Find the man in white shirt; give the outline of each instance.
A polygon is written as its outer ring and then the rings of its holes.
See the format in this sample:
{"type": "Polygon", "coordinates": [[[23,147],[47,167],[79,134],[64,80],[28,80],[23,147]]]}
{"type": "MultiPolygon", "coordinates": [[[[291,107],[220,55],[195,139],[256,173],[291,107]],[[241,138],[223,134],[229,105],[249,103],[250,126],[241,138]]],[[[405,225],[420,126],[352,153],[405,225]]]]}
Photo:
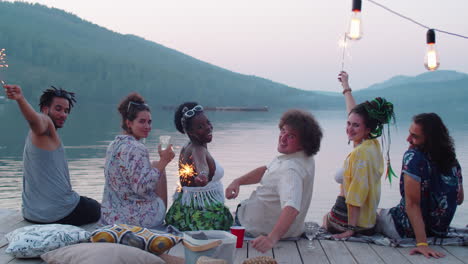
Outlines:
{"type": "Polygon", "coordinates": [[[289,110],[282,115],[279,124],[280,132],[277,150],[282,154],[274,159],[269,165],[260,167],[234,180],[226,189],[226,199],[233,199],[237,197],[241,185],[261,183],[251,195],[250,198],[240,203],[236,212],[236,222],[246,228],[246,233],[257,238],[251,243],[257,251],[265,252],[273,247],[281,238],[298,237],[303,233],[304,222],[312,197],[315,168],[314,155],[319,151],[322,134],[319,124],[310,113],[299,110],[289,110]]]}

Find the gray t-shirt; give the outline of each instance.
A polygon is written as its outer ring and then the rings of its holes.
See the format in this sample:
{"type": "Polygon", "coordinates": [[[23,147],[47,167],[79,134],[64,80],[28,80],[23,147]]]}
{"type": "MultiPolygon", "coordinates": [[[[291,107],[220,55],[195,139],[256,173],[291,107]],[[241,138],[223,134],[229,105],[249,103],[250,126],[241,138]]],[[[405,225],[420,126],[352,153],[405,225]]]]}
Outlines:
{"type": "Polygon", "coordinates": [[[31,134],[28,134],[25,144],[23,156],[23,161],[24,167],[23,176],[22,211],[23,217],[36,222],[48,223],[57,221],[65,217],[71,213],[79,203],[80,197],[77,193],[72,190],[67,162],[65,156],[65,152],[62,144],[55,150],[51,151],[40,149],[33,144],[31,138],[31,134]]]}

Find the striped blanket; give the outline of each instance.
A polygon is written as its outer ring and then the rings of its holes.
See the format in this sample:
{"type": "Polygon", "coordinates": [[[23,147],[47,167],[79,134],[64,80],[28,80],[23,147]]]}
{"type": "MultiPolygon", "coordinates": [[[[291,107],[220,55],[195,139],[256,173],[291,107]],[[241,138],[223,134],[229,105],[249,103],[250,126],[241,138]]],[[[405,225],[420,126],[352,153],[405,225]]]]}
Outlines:
{"type": "MultiPolygon", "coordinates": [[[[414,238],[408,238],[396,240],[386,237],[380,234],[375,234],[371,236],[359,235],[348,238],[347,241],[354,242],[373,243],[379,245],[397,247],[415,247],[416,243],[414,238]]],[[[455,246],[468,246],[468,228],[457,228],[451,227],[446,238],[430,237],[427,238],[428,244],[432,245],[455,246]]],[[[334,240],[333,235],[327,232],[321,228],[319,234],[317,235],[317,239],[328,240],[334,240]]]]}

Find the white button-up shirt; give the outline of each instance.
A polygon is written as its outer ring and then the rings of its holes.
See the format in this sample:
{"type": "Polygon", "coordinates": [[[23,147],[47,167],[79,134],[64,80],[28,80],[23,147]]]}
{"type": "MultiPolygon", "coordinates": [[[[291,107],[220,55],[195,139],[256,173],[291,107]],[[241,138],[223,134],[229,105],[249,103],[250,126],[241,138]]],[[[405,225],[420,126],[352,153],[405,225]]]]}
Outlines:
{"type": "Polygon", "coordinates": [[[312,197],[315,167],[315,162],[313,156],[308,157],[302,150],[293,154],[281,155],[277,157],[269,164],[260,184],[247,200],[243,201],[238,209],[237,214],[240,223],[246,228],[246,232],[254,236],[265,235],[270,233],[278,220],[282,210],[285,206],[290,206],[296,209],[299,213],[287,232],[281,238],[294,237],[299,237],[303,232],[305,219],[312,197]]]}

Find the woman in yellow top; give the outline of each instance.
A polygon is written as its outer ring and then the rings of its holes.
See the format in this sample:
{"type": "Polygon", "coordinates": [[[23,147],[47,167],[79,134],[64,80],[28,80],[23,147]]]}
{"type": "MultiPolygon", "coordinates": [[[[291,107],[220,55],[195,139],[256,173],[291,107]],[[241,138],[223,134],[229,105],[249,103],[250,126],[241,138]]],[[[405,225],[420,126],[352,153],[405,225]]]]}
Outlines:
{"type": "Polygon", "coordinates": [[[347,157],[343,165],[343,169],[336,178],[341,185],[341,191],[331,211],[324,218],[324,226],[329,232],[336,234],[334,238],[347,238],[357,233],[370,234],[375,226],[376,218],[376,210],[380,200],[381,178],[384,168],[383,156],[378,138],[382,135],[384,124],[388,124],[394,115],[393,110],[393,104],[379,97],[369,101],[356,105],[348,81],[348,74],[343,71],[339,74],[338,79],[342,84],[348,115],[346,130],[349,141],[353,143],[354,149],[347,157]]]}

